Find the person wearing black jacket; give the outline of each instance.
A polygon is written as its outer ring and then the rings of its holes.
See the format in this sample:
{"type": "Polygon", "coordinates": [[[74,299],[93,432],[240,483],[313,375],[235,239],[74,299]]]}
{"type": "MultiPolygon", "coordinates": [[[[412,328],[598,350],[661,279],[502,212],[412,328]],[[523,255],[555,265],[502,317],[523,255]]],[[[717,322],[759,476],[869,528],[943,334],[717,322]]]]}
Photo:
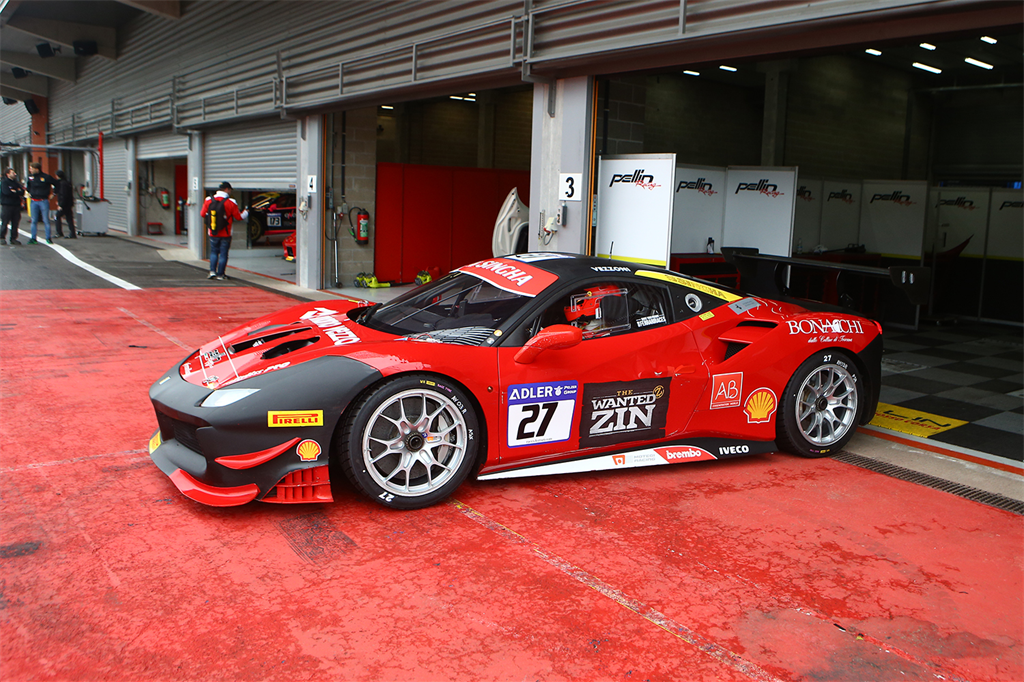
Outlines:
{"type": "Polygon", "coordinates": [[[0,243],[4,243],[9,225],[11,230],[9,245],[19,245],[22,243],[17,239],[21,213],[21,204],[25,190],[24,186],[20,183],[16,171],[8,167],[0,184],[0,243]]]}
{"type": "Polygon", "coordinates": [[[53,188],[57,183],[56,179],[42,171],[42,165],[38,162],[29,163],[30,174],[25,183],[30,196],[30,222],[31,232],[28,245],[37,244],[38,223],[41,219],[45,223],[46,244],[52,244],[49,216],[50,205],[49,200],[53,188]]]}
{"type": "Polygon", "coordinates": [[[69,232],[68,237],[73,239],[77,237],[74,221],[74,200],[73,185],[68,179],[66,173],[62,170],[57,170],[57,180],[56,194],[58,206],[58,210],[56,213],[56,235],[60,238],[64,237],[62,229],[62,217],[67,219],[69,232]]]}

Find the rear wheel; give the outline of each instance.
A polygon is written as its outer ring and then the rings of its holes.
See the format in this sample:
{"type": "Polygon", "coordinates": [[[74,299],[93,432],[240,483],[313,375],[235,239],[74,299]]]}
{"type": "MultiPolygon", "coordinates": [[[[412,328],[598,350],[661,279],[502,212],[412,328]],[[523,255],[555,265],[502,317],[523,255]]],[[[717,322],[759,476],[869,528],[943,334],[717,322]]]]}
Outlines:
{"type": "Polygon", "coordinates": [[[340,442],[345,451],[337,453],[346,476],[362,493],[386,506],[398,509],[414,509],[429,506],[447,498],[465,479],[475,462],[478,427],[477,416],[468,396],[445,380],[429,375],[407,375],[385,382],[362,398],[353,408],[340,442]]]}
{"type": "Polygon", "coordinates": [[[249,216],[248,225],[248,234],[250,243],[255,243],[262,238],[266,230],[265,217],[254,213],[249,216]]]}
{"type": "Polygon", "coordinates": [[[841,450],[854,435],[863,405],[862,395],[863,383],[856,365],[849,356],[841,351],[819,351],[800,365],[788,383],[782,402],[782,408],[777,426],[777,436],[784,449],[798,455],[813,458],[828,456],[841,450]]]}

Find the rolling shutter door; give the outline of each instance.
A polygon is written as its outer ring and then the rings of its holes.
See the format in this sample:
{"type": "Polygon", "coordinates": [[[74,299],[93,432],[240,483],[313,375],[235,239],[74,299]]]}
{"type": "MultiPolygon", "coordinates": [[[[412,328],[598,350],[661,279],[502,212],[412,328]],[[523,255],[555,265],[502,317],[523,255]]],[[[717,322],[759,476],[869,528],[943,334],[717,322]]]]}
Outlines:
{"type": "Polygon", "coordinates": [[[205,144],[204,175],[206,187],[216,187],[220,182],[227,181],[237,190],[279,190],[296,188],[298,174],[297,121],[272,120],[268,122],[258,121],[239,126],[212,130],[207,134],[205,144]]]}
{"type": "Polygon", "coordinates": [[[108,209],[108,219],[110,227],[127,231],[128,227],[128,216],[127,211],[128,197],[125,188],[128,183],[128,171],[126,141],[123,137],[105,140],[104,149],[104,167],[103,171],[104,185],[104,197],[109,200],[108,209]]]}
{"type": "Polygon", "coordinates": [[[137,139],[136,156],[138,160],[148,160],[185,157],[188,152],[188,136],[169,132],[159,133],[139,136],[137,139]]]}

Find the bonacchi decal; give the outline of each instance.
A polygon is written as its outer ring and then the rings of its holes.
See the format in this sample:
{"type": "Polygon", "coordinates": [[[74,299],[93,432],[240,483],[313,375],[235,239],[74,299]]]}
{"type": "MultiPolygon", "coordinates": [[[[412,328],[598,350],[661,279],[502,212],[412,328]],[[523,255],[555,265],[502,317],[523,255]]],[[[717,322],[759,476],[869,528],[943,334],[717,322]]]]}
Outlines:
{"type": "Polygon", "coordinates": [[[748,423],[762,423],[770,421],[777,408],[777,398],[773,391],[769,388],[763,387],[754,391],[748,396],[743,409],[747,416],[748,423]]]}
{"type": "Polygon", "coordinates": [[[656,439],[664,436],[669,400],[669,382],[661,379],[646,379],[629,382],[614,382],[584,385],[580,432],[580,444],[583,448],[637,440],[656,439]]]}
{"type": "Polygon", "coordinates": [[[321,446],[315,440],[307,439],[300,442],[296,447],[296,451],[302,461],[316,461],[322,452],[321,446]]]}
{"type": "Polygon", "coordinates": [[[712,379],[712,392],[710,404],[710,409],[734,408],[739,406],[741,401],[743,376],[742,372],[714,375],[712,379]]]}
{"type": "Polygon", "coordinates": [[[509,447],[513,447],[565,441],[570,438],[578,389],[577,381],[554,382],[514,385],[508,388],[508,413],[507,442],[509,447]]]}

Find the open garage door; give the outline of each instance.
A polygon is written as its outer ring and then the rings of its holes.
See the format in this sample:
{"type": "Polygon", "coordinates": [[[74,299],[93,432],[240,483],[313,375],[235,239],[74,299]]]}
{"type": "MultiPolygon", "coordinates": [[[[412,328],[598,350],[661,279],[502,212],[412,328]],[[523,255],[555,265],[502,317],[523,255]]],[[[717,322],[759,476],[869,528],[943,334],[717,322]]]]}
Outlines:
{"type": "Polygon", "coordinates": [[[207,134],[204,157],[206,185],[213,187],[224,181],[229,181],[236,190],[295,189],[298,174],[297,125],[295,121],[272,120],[265,122],[253,122],[228,128],[213,130],[207,134]]]}

